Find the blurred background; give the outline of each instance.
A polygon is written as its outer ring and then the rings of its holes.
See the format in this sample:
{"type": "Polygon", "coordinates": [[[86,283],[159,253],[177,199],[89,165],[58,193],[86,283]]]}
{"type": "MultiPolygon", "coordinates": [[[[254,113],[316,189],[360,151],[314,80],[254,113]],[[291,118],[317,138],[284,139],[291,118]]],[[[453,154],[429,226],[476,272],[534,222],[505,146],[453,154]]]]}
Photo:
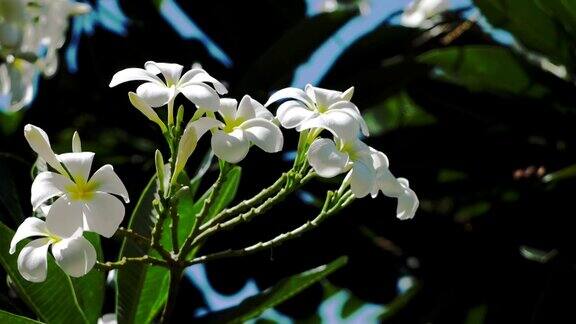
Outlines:
{"type": "MultiPolygon", "coordinates": [[[[576,166],[576,69],[576,0],[425,0],[412,2],[405,0],[210,1],[160,0],[90,0],[91,12],[73,16],[57,55],[58,69],[51,73],[29,73],[24,94],[17,94],[17,72],[0,73],[0,219],[14,228],[19,220],[5,215],[29,215],[30,169],[35,158],[22,137],[23,124],[33,123],[49,133],[56,152],[67,152],[74,129],[80,132],[85,150],[96,152],[97,164],[112,163],[135,199],[154,172],[153,153],[158,146],[165,149],[160,132],[129,104],[127,93],[135,85],[107,88],[114,72],[127,67],[142,67],[145,61],[172,62],[189,67],[196,63],[227,85],[234,99],[247,94],[262,102],[281,87],[313,85],[342,91],[354,85],[354,102],[362,111],[373,135],[365,142],[389,155],[393,174],[407,178],[422,202],[414,219],[402,222],[395,218],[396,201],[385,197],[361,199],[316,230],[272,250],[241,259],[222,260],[189,269],[176,311],[183,320],[228,307],[290,275],[323,264],[343,255],[349,256],[349,265],[255,320],[264,323],[318,322],[333,323],[576,323],[576,245],[574,205],[576,166]]],[[[205,246],[204,253],[254,243],[291,229],[315,216],[317,196],[335,183],[317,181],[264,216],[232,232],[218,235],[205,246]]],[[[237,199],[246,199],[273,182],[282,171],[289,169],[298,136],[286,131],[285,154],[269,155],[254,149],[241,164],[243,171],[237,199]]],[[[107,260],[113,260],[120,242],[104,239],[107,260]]],[[[189,170],[198,165],[208,148],[205,140],[198,148],[189,170]]],[[[1,296],[3,310],[14,306],[9,296],[1,296]]],[[[106,309],[113,311],[113,297],[106,302],[106,309]]],[[[3,67],[11,60],[2,54],[3,67]]],[[[206,180],[216,176],[212,169],[206,180]]]]}

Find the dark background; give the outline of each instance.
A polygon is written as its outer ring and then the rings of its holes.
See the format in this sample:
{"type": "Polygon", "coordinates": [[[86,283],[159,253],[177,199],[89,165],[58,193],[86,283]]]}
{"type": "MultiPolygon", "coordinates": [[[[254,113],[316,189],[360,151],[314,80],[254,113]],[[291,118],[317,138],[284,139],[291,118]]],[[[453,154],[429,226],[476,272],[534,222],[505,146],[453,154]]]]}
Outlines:
{"type": "MultiPolygon", "coordinates": [[[[389,155],[393,174],[408,178],[422,205],[413,220],[400,221],[395,218],[395,200],[382,196],[358,200],[348,209],[327,221],[322,227],[280,247],[245,258],[217,261],[206,265],[213,288],[224,294],[234,294],[252,277],[264,289],[286,276],[323,264],[343,255],[349,255],[349,265],[328,278],[331,285],[349,290],[360,301],[385,305],[398,300],[397,279],[410,275],[416,285],[412,295],[385,320],[392,323],[576,323],[573,308],[576,302],[574,182],[570,177],[545,182],[545,175],[574,164],[576,93],[572,76],[572,50],[565,61],[531,46],[527,48],[568,67],[568,78],[560,79],[527,58],[525,48],[512,50],[475,24],[447,44],[442,39],[462,24],[462,16],[474,8],[444,14],[438,35],[385,22],[349,46],[317,86],[343,91],[350,86],[356,86],[353,100],[379,130],[365,142],[389,155]],[[521,246],[556,252],[548,262],[538,262],[521,256],[521,246]],[[456,55],[435,54],[434,60],[424,56],[439,49],[452,49],[456,55]],[[507,60],[502,67],[501,54],[519,68],[510,70],[507,60]]],[[[119,1],[130,21],[127,36],[116,35],[101,28],[81,39],[77,57],[79,70],[73,74],[67,71],[65,61],[51,80],[41,80],[36,100],[23,114],[16,131],[0,138],[1,151],[28,161],[27,166],[13,158],[3,159],[3,178],[26,198],[30,184],[29,169],[34,158],[21,133],[22,125],[30,122],[47,130],[58,153],[68,150],[73,130],[79,130],[85,150],[97,152],[95,164],[112,163],[130,191],[133,202],[153,173],[153,151],[159,146],[166,152],[160,132],[129,104],[127,94],[136,84],[107,88],[113,73],[127,67],[142,67],[146,60],[179,63],[187,67],[198,61],[211,75],[227,83],[231,97],[240,99],[245,93],[264,103],[271,92],[291,84],[295,69],[307,60],[312,52],[338,29],[359,13],[351,7],[307,18],[303,1],[179,1],[180,7],[230,56],[234,66],[226,67],[212,57],[200,41],[183,39],[160,17],[157,6],[149,1],[119,1]]],[[[204,253],[254,243],[297,226],[315,215],[316,208],[294,196],[253,223],[215,237],[205,246],[204,253]]],[[[242,163],[243,173],[237,199],[247,198],[272,182],[292,165],[279,154],[271,155],[253,149],[242,163]]],[[[275,309],[299,321],[312,320],[324,293],[319,283],[275,309]]],[[[184,318],[194,317],[190,310],[203,305],[202,296],[188,283],[179,298],[177,313],[184,318]]],[[[322,198],[322,190],[336,186],[328,181],[316,181],[305,190],[322,198]]],[[[198,164],[208,146],[205,139],[192,159],[191,170],[198,164]]],[[[108,259],[113,259],[119,245],[117,241],[104,241],[108,259]]],[[[285,151],[296,147],[295,132],[285,131],[285,151]]],[[[31,213],[27,199],[20,199],[25,213],[31,213]]],[[[363,305],[350,303],[348,313],[363,305]]],[[[574,38],[565,32],[557,34],[570,40],[574,38]]],[[[213,169],[206,179],[216,177],[213,169]]],[[[193,107],[186,110],[190,118],[193,107]]]]}

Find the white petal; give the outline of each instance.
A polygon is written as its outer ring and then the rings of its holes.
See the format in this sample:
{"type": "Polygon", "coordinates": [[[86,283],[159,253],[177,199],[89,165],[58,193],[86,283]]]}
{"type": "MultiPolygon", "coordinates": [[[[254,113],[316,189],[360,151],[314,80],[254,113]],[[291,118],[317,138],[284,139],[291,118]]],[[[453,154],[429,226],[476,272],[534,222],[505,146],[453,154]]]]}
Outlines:
{"type": "Polygon", "coordinates": [[[342,100],[346,101],[350,101],[354,93],[354,87],[349,87],[341,96],[342,100]]]}
{"type": "Polygon", "coordinates": [[[18,228],[13,237],[10,244],[10,254],[14,253],[17,245],[20,241],[29,237],[40,236],[48,236],[48,231],[45,222],[35,217],[27,217],[18,228]]]}
{"type": "Polygon", "coordinates": [[[47,134],[40,128],[30,124],[27,124],[24,128],[24,135],[30,146],[34,151],[52,167],[59,172],[63,174],[66,173],[64,169],[58,160],[50,145],[50,142],[47,134]]]}
{"type": "Polygon", "coordinates": [[[127,68],[116,73],[113,77],[108,87],[114,87],[119,84],[130,81],[142,80],[143,81],[153,82],[159,84],[163,84],[163,82],[155,75],[143,69],[137,68],[127,68]]]}
{"type": "Polygon", "coordinates": [[[253,118],[241,124],[240,127],[245,131],[245,135],[249,141],[259,147],[266,152],[269,153],[279,152],[282,148],[283,144],[283,136],[278,126],[267,120],[259,118],[253,118]]]}
{"type": "Polygon", "coordinates": [[[117,230],[124,217],[125,209],[121,201],[112,195],[105,193],[96,192],[93,197],[82,205],[82,211],[84,218],[84,231],[93,231],[109,239],[117,230]]]}
{"type": "Polygon", "coordinates": [[[240,102],[238,106],[238,109],[236,113],[236,119],[241,119],[242,121],[246,121],[256,117],[256,113],[254,107],[252,103],[253,99],[249,96],[245,95],[240,102]]]}
{"type": "Polygon", "coordinates": [[[41,238],[32,241],[23,248],[20,253],[17,260],[18,269],[23,278],[32,282],[42,282],[46,279],[47,269],[47,256],[49,245],[49,238],[41,238]]]}
{"type": "Polygon", "coordinates": [[[398,180],[404,189],[402,193],[398,196],[397,217],[402,220],[413,218],[419,205],[419,201],[414,191],[408,187],[408,181],[403,178],[399,178],[398,180]]]}
{"type": "Polygon", "coordinates": [[[290,88],[285,88],[278,91],[273,94],[268,100],[264,106],[268,106],[274,102],[284,99],[294,99],[300,101],[306,105],[310,110],[315,110],[313,99],[308,96],[303,90],[297,88],[289,87],[290,88]]]}
{"type": "Polygon", "coordinates": [[[369,136],[369,132],[368,127],[357,106],[350,102],[342,101],[332,105],[327,108],[330,110],[336,110],[345,111],[356,119],[360,126],[362,132],[365,136],[369,136]]]}
{"type": "Polygon", "coordinates": [[[346,112],[337,110],[329,110],[329,111],[314,117],[308,119],[304,121],[298,126],[297,130],[300,131],[307,129],[318,128],[326,129],[336,137],[346,142],[351,142],[358,138],[360,127],[356,119],[346,112]]]}
{"type": "Polygon", "coordinates": [[[318,175],[322,177],[329,178],[333,177],[346,171],[349,159],[347,154],[339,151],[332,140],[323,138],[317,139],[311,144],[307,154],[309,163],[318,175]]]}
{"type": "Polygon", "coordinates": [[[258,118],[262,118],[271,121],[274,119],[274,115],[266,108],[260,103],[257,101],[251,98],[251,102],[253,107],[255,111],[255,117],[258,118]]]}
{"type": "Polygon", "coordinates": [[[79,153],[66,153],[58,155],[58,159],[63,163],[74,179],[78,182],[85,182],[88,180],[90,173],[92,161],[95,154],[92,152],[81,152],[79,153]]]}
{"type": "Polygon", "coordinates": [[[370,164],[368,165],[360,161],[355,161],[351,171],[350,182],[352,192],[356,198],[360,198],[364,197],[370,193],[371,193],[375,179],[375,171],[370,164]]]}
{"type": "Polygon", "coordinates": [[[220,103],[220,99],[218,93],[214,89],[207,85],[202,83],[197,84],[192,84],[181,87],[180,86],[178,90],[189,100],[200,108],[203,109],[214,112],[218,110],[220,103]]]}
{"type": "Polygon", "coordinates": [[[31,202],[33,210],[37,210],[41,205],[51,198],[62,195],[65,191],[67,187],[74,186],[74,183],[68,178],[56,173],[46,171],[37,175],[33,182],[31,189],[31,202]]]}
{"type": "Polygon", "coordinates": [[[116,314],[112,313],[110,313],[103,315],[100,319],[99,317],[97,324],[118,324],[116,314]]]}
{"type": "Polygon", "coordinates": [[[128,193],[126,188],[121,180],[115,172],[112,165],[108,164],[98,169],[93,175],[90,179],[89,184],[94,184],[95,190],[112,194],[118,195],[122,197],[126,203],[129,203],[129,198],[128,193]]]}
{"type": "Polygon", "coordinates": [[[82,148],[81,141],[79,134],[77,131],[75,131],[72,138],[72,151],[75,153],[82,152],[82,148]]]}
{"type": "Polygon", "coordinates": [[[92,244],[80,234],[80,236],[64,239],[52,245],[52,253],[56,262],[64,272],[73,277],[80,277],[88,273],[92,268],[96,262],[96,251],[92,244]]]}
{"type": "Polygon", "coordinates": [[[244,131],[240,129],[237,129],[230,133],[226,133],[220,130],[216,131],[213,135],[211,141],[211,145],[214,152],[217,157],[231,163],[236,163],[245,158],[248,152],[250,144],[248,138],[244,135],[244,131]]]}
{"type": "Polygon", "coordinates": [[[154,122],[164,128],[165,128],[165,126],[161,119],[160,119],[158,115],[151,107],[148,103],[141,98],[135,93],[133,92],[129,92],[129,99],[133,106],[139,110],[141,112],[150,120],[154,122]]]}
{"type": "Polygon", "coordinates": [[[224,85],[219,81],[213,77],[208,74],[205,70],[201,69],[191,69],[184,74],[180,80],[180,86],[183,86],[191,82],[195,82],[212,83],[216,91],[221,95],[227,94],[229,92],[224,85]]]}
{"type": "Polygon", "coordinates": [[[278,107],[276,115],[278,119],[283,127],[289,129],[297,127],[304,121],[318,114],[311,110],[305,105],[298,101],[291,100],[282,104],[278,107]]]}
{"type": "Polygon", "coordinates": [[[238,103],[236,99],[230,98],[224,98],[220,99],[220,106],[218,110],[219,113],[223,118],[225,122],[232,122],[235,120],[238,103]]]}
{"type": "Polygon", "coordinates": [[[83,222],[82,207],[83,201],[72,201],[66,196],[62,196],[55,201],[51,206],[46,218],[46,226],[50,232],[61,237],[71,237],[79,228],[83,228],[84,224],[83,222]]]}
{"type": "Polygon", "coordinates": [[[335,103],[343,100],[342,97],[343,93],[338,91],[331,90],[310,86],[312,85],[306,85],[306,92],[308,96],[314,98],[316,103],[318,107],[326,108],[335,103]]]}
{"type": "Polygon", "coordinates": [[[180,78],[183,67],[182,65],[170,63],[158,63],[151,61],[145,62],[145,69],[152,74],[156,74],[161,73],[168,82],[170,84],[177,84],[180,78]]]}
{"type": "Polygon", "coordinates": [[[137,95],[145,101],[149,105],[152,107],[160,107],[167,104],[174,95],[174,89],[166,87],[164,84],[159,84],[150,82],[146,82],[138,87],[136,91],[137,95]]]}

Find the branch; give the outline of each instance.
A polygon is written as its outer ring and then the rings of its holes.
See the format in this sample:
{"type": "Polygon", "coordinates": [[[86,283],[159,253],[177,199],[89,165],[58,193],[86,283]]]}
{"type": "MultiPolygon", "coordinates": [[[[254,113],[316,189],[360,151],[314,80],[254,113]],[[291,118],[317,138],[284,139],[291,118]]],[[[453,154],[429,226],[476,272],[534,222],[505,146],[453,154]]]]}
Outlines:
{"type": "Polygon", "coordinates": [[[118,237],[131,239],[137,242],[143,243],[149,245],[150,243],[150,239],[136,232],[131,229],[127,229],[122,227],[120,227],[115,234],[115,236],[119,236],[118,237]]]}
{"type": "Polygon", "coordinates": [[[350,204],[355,198],[351,193],[346,193],[339,197],[335,197],[333,192],[328,192],[322,211],[313,219],[308,221],[292,231],[286,232],[279,235],[270,240],[262,242],[240,249],[231,249],[195,258],[187,262],[186,265],[191,265],[229,257],[245,256],[251,254],[279,245],[286,241],[296,238],[320,225],[327,217],[335,214],[350,204]],[[335,206],[329,207],[333,200],[336,200],[335,206]]]}
{"type": "Polygon", "coordinates": [[[96,268],[101,271],[108,271],[114,269],[122,269],[125,265],[129,264],[140,263],[158,266],[169,267],[168,263],[166,261],[146,255],[141,257],[124,257],[120,260],[115,262],[106,262],[104,263],[97,261],[95,265],[96,268]]]}

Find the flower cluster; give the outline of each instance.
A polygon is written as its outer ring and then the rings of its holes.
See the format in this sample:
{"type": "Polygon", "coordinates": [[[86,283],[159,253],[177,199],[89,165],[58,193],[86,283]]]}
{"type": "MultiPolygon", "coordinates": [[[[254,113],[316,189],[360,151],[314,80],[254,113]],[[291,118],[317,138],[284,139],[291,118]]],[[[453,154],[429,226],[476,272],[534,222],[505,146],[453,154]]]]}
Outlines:
{"type": "Polygon", "coordinates": [[[110,83],[111,88],[126,81],[147,81],[138,87],[136,93],[129,93],[130,100],[134,106],[159,125],[164,132],[167,128],[153,108],[168,105],[168,124],[173,123],[173,107],[175,98],[180,92],[197,107],[197,112],[187,125],[180,141],[173,179],[182,171],[198,140],[210,130],[212,134],[211,145],[216,157],[231,163],[236,163],[244,159],[252,144],[269,153],[281,151],[283,144],[283,136],[277,124],[285,128],[307,133],[309,144],[307,160],[319,176],[329,178],[347,172],[344,182],[344,187],[349,185],[355,196],[359,198],[369,195],[376,197],[379,191],[388,196],[398,198],[397,217],[403,219],[413,218],[418,205],[417,197],[405,178],[395,178],[389,170],[389,163],[385,154],[368,146],[359,139],[359,135],[369,136],[368,128],[357,106],[350,101],[354,92],[353,87],[343,92],[324,89],[307,85],[305,89],[285,88],[273,94],[264,106],[246,94],[239,103],[234,99],[218,97],[228,92],[223,84],[201,69],[192,69],[181,75],[183,67],[177,64],[146,62],[145,69],[130,68],[117,72],[110,83]],[[275,117],[266,107],[277,101],[284,101],[277,109],[275,117]],[[318,138],[322,130],[328,130],[334,139],[318,138]],[[158,78],[159,73],[165,80],[158,78]]]}
{"type": "Polygon", "coordinates": [[[44,216],[45,220],[35,217],[29,217],[20,225],[11,242],[10,253],[14,253],[17,245],[21,240],[32,237],[39,237],[26,245],[21,251],[18,258],[18,268],[23,277],[29,281],[38,282],[44,281],[46,277],[48,248],[52,246],[52,253],[57,263],[67,274],[77,277],[85,275],[96,263],[96,253],[94,247],[83,236],[84,231],[95,232],[105,237],[110,237],[115,233],[124,217],[125,210],[123,204],[115,195],[122,197],[127,204],[129,200],[126,188],[113,169],[112,165],[104,165],[90,176],[90,172],[94,153],[90,152],[82,152],[80,137],[75,133],[72,142],[73,152],[56,155],[52,149],[47,134],[41,129],[32,125],[25,125],[24,135],[32,149],[36,152],[40,159],[54,170],[39,172],[33,182],[31,192],[31,202],[33,210],[44,216]]]}
{"type": "Polygon", "coordinates": [[[397,217],[401,219],[408,219],[413,217],[419,204],[416,194],[409,187],[408,181],[403,178],[395,178],[389,170],[389,161],[385,154],[374,149],[362,142],[359,138],[360,133],[368,137],[368,129],[357,107],[350,101],[353,95],[354,87],[342,92],[318,88],[307,84],[305,91],[297,88],[286,88],[273,94],[266,104],[267,106],[278,100],[289,99],[278,107],[277,117],[284,128],[293,128],[301,132],[306,130],[310,131],[308,138],[312,142],[308,149],[307,156],[309,163],[320,177],[330,178],[346,172],[343,188],[349,185],[355,197],[361,198],[370,194],[374,199],[380,190],[384,194],[398,199],[397,217]],[[332,139],[317,137],[321,130],[327,130],[333,135],[332,139]]]}
{"type": "Polygon", "coordinates": [[[58,50],[63,46],[68,26],[68,18],[72,15],[84,14],[90,11],[90,6],[86,4],[73,2],[69,0],[1,0],[0,5],[0,97],[0,110],[16,111],[29,104],[33,97],[34,87],[34,81],[40,72],[47,76],[51,76],[56,72],[58,64],[58,50]]]}

